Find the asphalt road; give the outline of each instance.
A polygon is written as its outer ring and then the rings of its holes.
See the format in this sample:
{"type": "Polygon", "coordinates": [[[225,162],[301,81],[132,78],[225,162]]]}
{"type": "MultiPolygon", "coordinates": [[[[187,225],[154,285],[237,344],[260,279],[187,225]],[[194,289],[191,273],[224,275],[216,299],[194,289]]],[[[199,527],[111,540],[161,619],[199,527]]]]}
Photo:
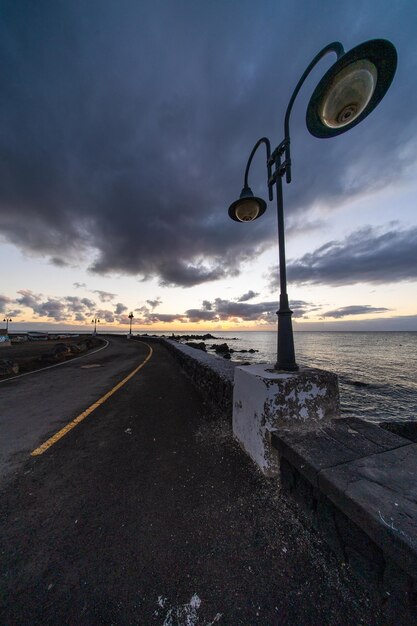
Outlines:
{"type": "Polygon", "coordinates": [[[0,383],[0,482],[27,459],[27,455],[50,435],[77,416],[110,389],[142,360],[147,352],[146,346],[137,342],[128,341],[123,337],[106,337],[108,345],[102,349],[51,368],[35,372],[0,383]]]}
{"type": "MultiPolygon", "coordinates": [[[[279,493],[276,481],[263,479],[232,439],[229,424],[210,413],[187,378],[181,372],[172,356],[160,345],[153,344],[153,356],[137,374],[41,456],[27,457],[24,464],[17,465],[0,490],[0,622],[2,626],[43,625],[93,626],[98,625],[181,626],[305,626],[385,624],[373,600],[361,591],[355,579],[333,558],[319,538],[307,531],[279,493]]],[[[64,371],[37,378],[43,396],[55,399],[50,405],[36,391],[35,375],[32,394],[57,421],[68,419],[91,403],[104,389],[104,360],[111,358],[106,385],[115,385],[114,355],[120,354],[119,377],[123,376],[148,354],[147,345],[120,341],[120,348],[102,352],[103,372],[69,367],[66,373],[71,390],[66,401],[66,411],[58,409],[53,390],[64,371]],[[70,381],[79,374],[78,384],[70,381]]],[[[14,387],[16,397],[23,383],[14,387]]]]}

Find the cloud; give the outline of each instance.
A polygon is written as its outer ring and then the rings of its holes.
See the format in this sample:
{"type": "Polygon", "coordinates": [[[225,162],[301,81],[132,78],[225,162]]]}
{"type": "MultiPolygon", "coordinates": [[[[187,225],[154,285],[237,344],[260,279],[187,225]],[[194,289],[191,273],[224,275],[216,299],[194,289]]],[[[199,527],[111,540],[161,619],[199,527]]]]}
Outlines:
{"type": "MultiPolygon", "coordinates": [[[[189,309],[181,313],[157,313],[146,306],[135,309],[134,323],[136,327],[176,323],[180,324],[212,322],[218,324],[229,322],[238,324],[246,322],[255,322],[260,326],[275,326],[277,319],[276,312],[280,303],[276,301],[266,301],[259,303],[239,302],[216,297],[213,301],[205,301],[201,309],[189,309]]],[[[93,300],[72,296],[56,297],[35,293],[30,290],[19,290],[16,300],[0,295],[0,308],[7,306],[8,312],[15,322],[19,322],[14,318],[22,315],[22,309],[13,308],[17,305],[30,309],[34,318],[46,317],[54,322],[83,323],[89,325],[92,317],[97,317],[101,324],[111,324],[128,325],[130,320],[126,314],[127,306],[118,302],[114,311],[100,308],[93,300]]],[[[351,305],[320,313],[321,319],[332,319],[337,321],[308,322],[311,313],[316,317],[321,308],[313,303],[302,300],[291,300],[290,305],[295,320],[303,319],[303,330],[314,329],[330,330],[337,327],[341,330],[417,330],[416,316],[404,316],[377,318],[369,318],[370,314],[389,312],[388,308],[365,305],[351,305]],[[367,320],[353,320],[345,321],[346,316],[368,315],[367,320]]]]}
{"type": "Polygon", "coordinates": [[[8,304],[11,303],[12,303],[12,301],[9,297],[2,295],[0,295],[0,313],[6,313],[6,308],[8,308],[8,304]]]}
{"type": "Polygon", "coordinates": [[[51,257],[50,258],[50,262],[51,264],[61,268],[63,267],[67,267],[69,264],[66,260],[58,257],[53,257],[55,256],[51,257]]]}
{"type": "Polygon", "coordinates": [[[75,282],[74,281],[73,286],[78,289],[79,288],[85,288],[87,287],[86,283],[75,282]]]}
{"type": "Polygon", "coordinates": [[[85,319],[85,315],[95,308],[95,303],[87,298],[82,299],[72,296],[67,296],[62,298],[50,297],[44,298],[43,294],[37,294],[29,290],[18,290],[19,297],[15,300],[18,304],[31,309],[35,316],[43,317],[47,317],[56,321],[64,321],[72,319],[75,314],[78,320],[85,319]]]}
{"type": "Polygon", "coordinates": [[[113,312],[109,310],[102,309],[98,309],[96,313],[96,317],[98,317],[101,323],[102,322],[113,323],[115,320],[115,316],[113,312]]]}
{"type": "Polygon", "coordinates": [[[128,307],[121,303],[117,303],[116,305],[115,312],[116,315],[121,315],[125,310],[126,312],[127,308],[128,307]]]}
{"type": "Polygon", "coordinates": [[[96,306],[95,302],[92,300],[88,298],[82,298],[81,301],[89,310],[93,310],[96,306]]]}
{"type": "Polygon", "coordinates": [[[389,311],[390,309],[382,307],[373,307],[369,305],[350,305],[322,313],[321,318],[330,318],[340,319],[349,316],[361,315],[373,313],[381,313],[389,311]]]}
{"type": "Polygon", "coordinates": [[[152,309],[154,309],[159,306],[162,302],[162,300],[158,297],[154,300],[148,300],[146,301],[152,309]]]}
{"type": "MultiPolygon", "coordinates": [[[[2,46],[0,156],[0,229],[4,238],[26,252],[51,258],[54,263],[84,262],[97,274],[113,273],[156,279],[163,285],[191,286],[238,275],[242,263],[255,258],[275,240],[275,211],[269,209],[262,219],[252,224],[236,224],[227,217],[227,206],[240,192],[246,159],[256,138],[265,134],[281,139],[277,129],[295,83],[320,46],[342,31],[348,48],[380,32],[397,43],[401,65],[390,92],[373,114],[358,128],[330,141],[320,141],[308,135],[303,119],[306,104],[315,84],[334,59],[323,60],[300,92],[292,116],[293,182],[286,198],[286,214],[296,233],[310,223],[308,213],[311,206],[338,207],[349,199],[399,180],[416,157],[415,136],[417,126],[416,83],[408,77],[417,74],[417,56],[414,43],[415,3],[405,3],[401,10],[390,0],[380,0],[377,5],[359,3],[361,20],[349,4],[324,2],[319,8],[313,3],[266,3],[264,12],[251,2],[197,3],[141,3],[125,0],[122,12],[116,2],[100,0],[61,2],[7,0],[0,24],[2,46]],[[279,80],[271,83],[278,57],[286,60],[279,67],[279,80]],[[280,38],[276,38],[276,23],[286,23],[280,38]]],[[[255,156],[250,182],[255,193],[265,195],[264,155],[255,156]]]]}
{"type": "Polygon", "coordinates": [[[323,284],[337,286],[362,282],[379,284],[392,282],[417,280],[417,227],[412,227],[408,229],[395,229],[387,230],[370,226],[358,230],[350,234],[343,241],[329,241],[311,253],[307,253],[300,258],[289,262],[287,269],[288,277],[291,282],[302,284],[323,284]]]}
{"type": "MultiPolygon", "coordinates": [[[[213,301],[203,301],[202,309],[189,309],[181,313],[157,313],[146,305],[135,309],[135,324],[142,325],[162,324],[175,322],[186,323],[236,321],[257,321],[264,324],[276,321],[276,312],[279,305],[277,301],[268,301],[254,304],[217,298],[213,301]]],[[[126,324],[129,320],[125,312],[129,308],[122,303],[116,303],[114,311],[99,308],[94,300],[86,298],[80,298],[76,296],[66,296],[61,298],[51,297],[46,297],[28,290],[20,290],[16,303],[31,310],[35,317],[47,317],[55,321],[72,321],[89,322],[92,316],[100,318],[101,322],[126,324]]],[[[294,312],[294,317],[307,317],[310,312],[317,310],[316,305],[300,300],[294,300],[289,303],[294,312]]],[[[150,302],[155,305],[161,303],[159,298],[150,302]]],[[[11,299],[7,299],[8,304],[15,303],[11,299]]],[[[0,303],[7,298],[3,296],[0,303]]]]}
{"type": "MultiPolygon", "coordinates": [[[[210,304],[211,309],[206,306],[201,309],[189,309],[185,311],[185,315],[190,322],[211,321],[219,322],[222,321],[256,321],[260,323],[271,323],[276,321],[276,314],[279,304],[277,301],[264,302],[253,304],[245,302],[227,300],[220,298],[216,298],[212,304],[205,301],[206,305],[210,304]]],[[[294,317],[303,317],[307,316],[309,312],[317,310],[316,305],[299,300],[290,302],[290,306],[294,313],[294,317]]]]}
{"type": "Polygon", "coordinates": [[[324,321],[304,322],[302,327],[303,331],[349,331],[410,331],[417,332],[417,315],[399,316],[377,318],[357,319],[349,320],[344,319],[332,321],[324,321]]]}
{"type": "Polygon", "coordinates": [[[93,293],[97,293],[99,298],[101,302],[105,303],[106,302],[110,302],[115,298],[117,294],[115,294],[108,292],[100,290],[94,290],[93,293]]]}
{"type": "Polygon", "coordinates": [[[15,301],[25,307],[32,308],[34,312],[37,312],[38,302],[43,298],[42,294],[35,294],[30,290],[20,290],[17,292],[21,295],[15,301]]]}
{"type": "Polygon", "coordinates": [[[184,313],[190,322],[211,321],[218,321],[219,318],[216,312],[203,309],[189,309],[184,313]]]}
{"type": "MultiPolygon", "coordinates": [[[[123,312],[128,308],[122,303],[117,303],[115,312],[99,308],[94,300],[87,298],[80,298],[77,296],[52,297],[37,293],[35,293],[30,290],[19,290],[15,303],[30,309],[35,317],[46,317],[56,322],[73,321],[90,323],[91,316],[98,317],[105,322],[111,323],[121,321],[123,312]]],[[[99,291],[100,294],[114,295],[99,291]]],[[[13,303],[13,301],[9,299],[9,303],[13,303]]]]}
{"type": "Polygon", "coordinates": [[[254,290],[249,290],[249,291],[241,296],[237,301],[240,302],[245,302],[254,298],[260,294],[253,291],[254,290]]]}

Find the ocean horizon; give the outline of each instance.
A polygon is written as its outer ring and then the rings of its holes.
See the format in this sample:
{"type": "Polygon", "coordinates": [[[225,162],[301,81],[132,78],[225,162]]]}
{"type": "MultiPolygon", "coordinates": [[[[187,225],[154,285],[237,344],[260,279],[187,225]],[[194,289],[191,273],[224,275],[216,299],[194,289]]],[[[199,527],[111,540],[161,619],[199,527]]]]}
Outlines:
{"type": "MultiPolygon", "coordinates": [[[[417,331],[293,331],[297,364],[333,371],[338,375],[340,392],[342,415],[346,417],[358,417],[372,422],[417,420],[417,331]]],[[[276,331],[206,331],[224,341],[234,350],[256,349],[256,354],[232,352],[232,361],[239,363],[276,363],[277,335],[276,331]]],[[[172,333],[154,331],[147,334],[168,335],[172,333]]],[[[208,348],[215,340],[205,341],[208,348]]],[[[188,334],[185,330],[177,334],[188,334]]]]}
{"type": "MultiPolygon", "coordinates": [[[[298,331],[293,332],[297,364],[331,371],[338,374],[342,416],[362,418],[372,422],[417,420],[417,331],[298,331]]],[[[149,329],[132,329],[134,335],[146,334],[160,336],[200,335],[209,334],[232,347],[231,360],[237,364],[258,363],[276,363],[277,330],[258,330],[232,331],[208,330],[190,331],[183,329],[176,331],[156,331],[149,329]],[[250,349],[257,350],[253,353],[237,351],[250,349]]],[[[44,329],[46,333],[57,334],[62,333],[91,334],[92,329],[76,330],[64,328],[44,329]]],[[[128,329],[109,330],[98,328],[98,335],[103,334],[127,335],[128,329]]],[[[216,339],[208,339],[205,343],[209,352],[216,339]]],[[[11,329],[10,335],[23,333],[24,330],[11,329]]],[[[223,358],[212,353],[215,358],[223,358]]]]}

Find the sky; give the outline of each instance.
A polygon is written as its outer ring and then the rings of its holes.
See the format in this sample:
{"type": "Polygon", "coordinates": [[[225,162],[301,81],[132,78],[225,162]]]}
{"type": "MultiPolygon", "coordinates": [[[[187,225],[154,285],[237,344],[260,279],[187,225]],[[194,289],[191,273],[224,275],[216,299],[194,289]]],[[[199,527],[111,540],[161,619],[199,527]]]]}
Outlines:
{"type": "MultiPolygon", "coordinates": [[[[227,208],[240,194],[246,162],[253,146],[259,137],[268,136],[274,149],[283,138],[283,121],[287,104],[298,79],[317,52],[332,41],[341,41],[346,51],[368,39],[389,39],[398,51],[398,69],[386,97],[363,122],[340,136],[319,140],[308,133],[304,115],[313,90],[336,57],[328,54],[313,70],[298,95],[291,117],[292,183],[284,186],[288,291],[295,330],[417,330],[417,80],[417,3],[413,0],[289,1],[273,0],[0,0],[0,319],[11,317],[10,329],[89,329],[95,316],[103,329],[127,330],[131,311],[135,330],[175,331],[276,329],[279,288],[276,204],[270,201],[263,217],[252,223],[237,223],[228,218],[227,208]]],[[[248,180],[255,194],[267,199],[265,157],[262,146],[253,161],[248,180]]]]}

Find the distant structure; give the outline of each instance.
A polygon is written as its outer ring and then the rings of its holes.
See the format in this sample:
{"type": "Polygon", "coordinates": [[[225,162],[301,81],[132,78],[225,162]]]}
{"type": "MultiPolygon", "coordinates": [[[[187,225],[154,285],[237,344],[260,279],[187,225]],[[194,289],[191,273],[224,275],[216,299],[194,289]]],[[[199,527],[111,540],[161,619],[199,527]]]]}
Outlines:
{"type": "Polygon", "coordinates": [[[7,332],[7,328],[1,328],[0,331],[0,348],[3,347],[9,346],[11,345],[11,341],[10,340],[7,332]]]}
{"type": "Polygon", "coordinates": [[[45,341],[49,339],[49,337],[48,333],[44,333],[37,331],[31,331],[27,332],[28,341],[45,341]]]}

